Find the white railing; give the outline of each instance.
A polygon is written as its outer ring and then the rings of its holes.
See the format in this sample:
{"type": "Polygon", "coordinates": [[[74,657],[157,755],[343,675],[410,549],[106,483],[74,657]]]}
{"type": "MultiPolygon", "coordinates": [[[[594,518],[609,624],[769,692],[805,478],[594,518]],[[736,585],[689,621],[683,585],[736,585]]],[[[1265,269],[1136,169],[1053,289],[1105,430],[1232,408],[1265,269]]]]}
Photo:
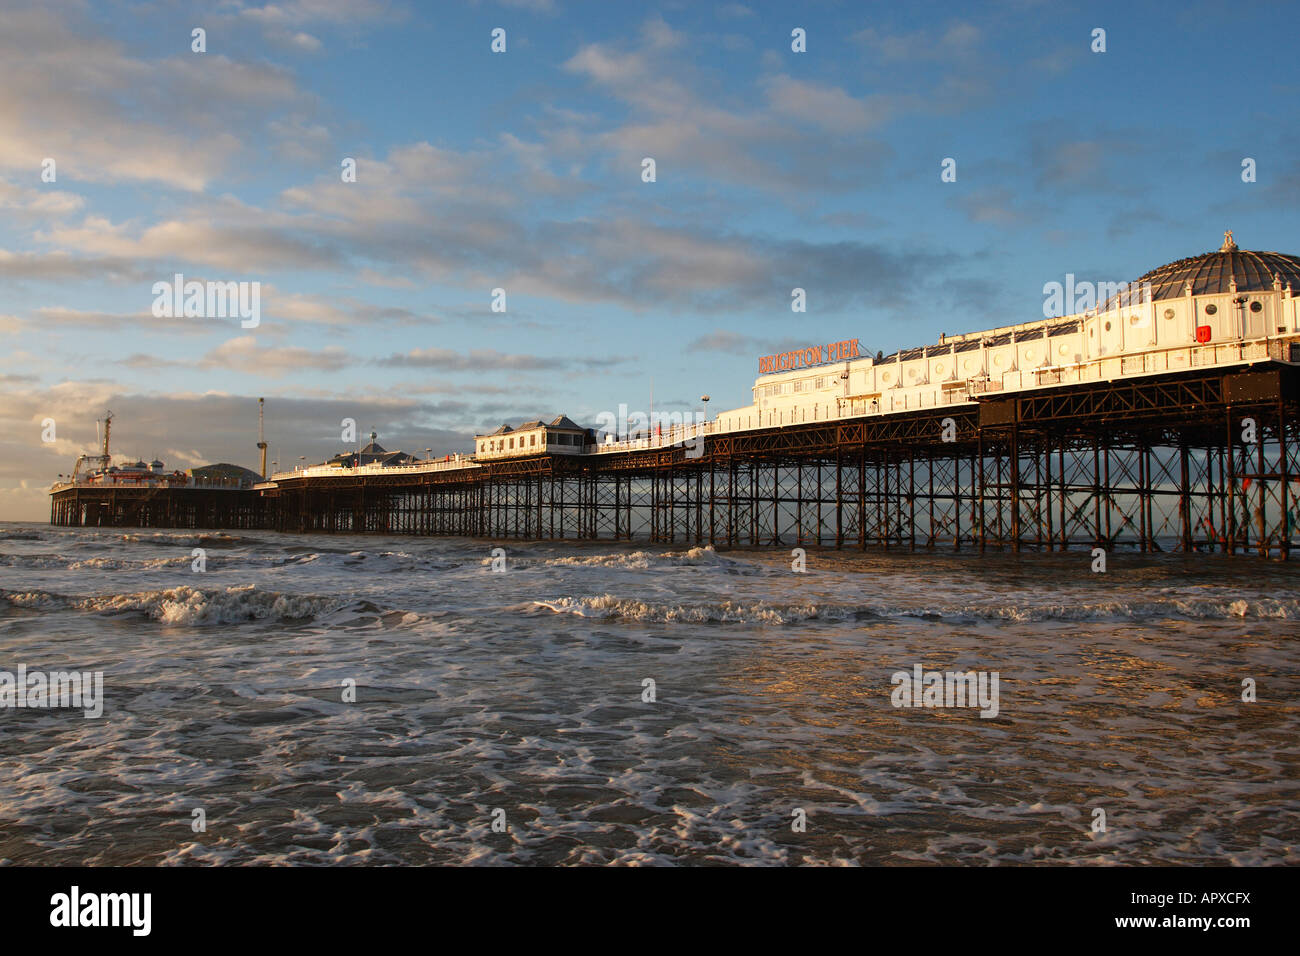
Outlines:
{"type": "Polygon", "coordinates": [[[349,467],[324,465],[300,468],[285,472],[274,472],[267,481],[272,482],[309,477],[351,477],[373,475],[418,474],[454,470],[478,468],[483,466],[466,456],[456,455],[446,460],[424,460],[412,464],[387,466],[377,463],[349,467]]]}
{"type": "Polygon", "coordinates": [[[965,388],[944,390],[941,394],[925,393],[911,396],[886,394],[874,406],[864,398],[841,399],[837,404],[817,403],[811,408],[779,409],[736,417],[730,425],[720,420],[681,426],[673,426],[662,433],[643,438],[608,441],[599,444],[593,452],[603,454],[671,447],[711,435],[726,434],[750,430],[808,423],[837,421],[893,412],[971,403],[972,399],[965,388]]]}
{"type": "Polygon", "coordinates": [[[1289,361],[1288,342],[1261,339],[1247,342],[1183,346],[1130,355],[1101,356],[1082,362],[1061,366],[1048,366],[1007,372],[986,381],[972,381],[971,392],[980,395],[998,392],[1010,392],[1056,385],[1095,382],[1120,376],[1139,375],[1236,364],[1267,359],[1289,361]]]}
{"type": "Polygon", "coordinates": [[[167,480],[160,477],[149,478],[109,480],[96,480],[84,478],[56,482],[50,487],[50,492],[73,488],[91,488],[102,489],[117,488],[128,489],[151,488],[166,488],[216,490],[237,490],[250,487],[250,484],[240,479],[233,479],[209,481],[197,481],[191,478],[187,481],[167,480]]]}
{"type": "Polygon", "coordinates": [[[693,441],[706,435],[715,433],[721,430],[717,421],[670,426],[667,431],[642,438],[617,440],[598,443],[594,449],[594,453],[603,454],[674,446],[689,441],[693,441]]]}

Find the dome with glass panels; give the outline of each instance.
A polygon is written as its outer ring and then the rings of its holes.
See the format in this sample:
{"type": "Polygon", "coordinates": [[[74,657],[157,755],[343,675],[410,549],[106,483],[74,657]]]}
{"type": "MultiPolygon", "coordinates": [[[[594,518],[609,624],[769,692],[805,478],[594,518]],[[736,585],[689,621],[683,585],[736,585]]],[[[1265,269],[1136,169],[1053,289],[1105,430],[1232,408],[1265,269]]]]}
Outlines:
{"type": "Polygon", "coordinates": [[[1153,300],[1182,297],[1188,294],[1188,282],[1193,296],[1254,292],[1281,291],[1289,286],[1296,294],[1300,294],[1300,257],[1274,252],[1247,251],[1239,248],[1228,230],[1223,244],[1218,250],[1186,258],[1164,265],[1145,274],[1137,282],[1139,289],[1149,283],[1153,300]]]}

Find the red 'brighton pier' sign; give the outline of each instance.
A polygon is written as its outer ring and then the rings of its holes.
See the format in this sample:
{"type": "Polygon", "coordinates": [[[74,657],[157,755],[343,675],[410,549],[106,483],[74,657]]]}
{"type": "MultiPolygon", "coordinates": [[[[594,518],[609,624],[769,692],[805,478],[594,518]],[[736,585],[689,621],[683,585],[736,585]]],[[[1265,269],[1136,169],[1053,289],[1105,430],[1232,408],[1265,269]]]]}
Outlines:
{"type": "Polygon", "coordinates": [[[859,357],[859,339],[829,343],[824,347],[819,345],[763,357],[759,361],[759,374],[773,373],[828,362],[839,361],[859,357]]]}

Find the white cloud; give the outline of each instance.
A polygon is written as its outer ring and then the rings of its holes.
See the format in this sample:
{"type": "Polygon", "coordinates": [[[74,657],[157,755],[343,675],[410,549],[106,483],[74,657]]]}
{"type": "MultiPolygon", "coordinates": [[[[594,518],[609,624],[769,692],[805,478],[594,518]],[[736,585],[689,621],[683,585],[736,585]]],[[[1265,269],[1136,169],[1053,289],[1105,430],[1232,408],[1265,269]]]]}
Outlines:
{"type": "Polygon", "coordinates": [[[265,64],[237,62],[219,53],[193,54],[186,45],[158,60],[131,55],[120,43],[97,33],[68,7],[21,6],[5,11],[4,31],[0,31],[0,167],[35,175],[45,158],[55,159],[60,179],[118,183],[124,180],[154,182],[185,190],[200,190],[225,171],[246,148],[240,134],[258,130],[267,117],[282,109],[307,110],[312,100],[299,91],[289,74],[265,64]]]}
{"type": "Polygon", "coordinates": [[[302,369],[338,371],[356,362],[342,347],[329,346],[319,350],[293,346],[276,347],[267,345],[255,336],[249,335],[231,339],[206,354],[196,365],[200,368],[226,368],[252,375],[264,374],[275,376],[302,369]]]}

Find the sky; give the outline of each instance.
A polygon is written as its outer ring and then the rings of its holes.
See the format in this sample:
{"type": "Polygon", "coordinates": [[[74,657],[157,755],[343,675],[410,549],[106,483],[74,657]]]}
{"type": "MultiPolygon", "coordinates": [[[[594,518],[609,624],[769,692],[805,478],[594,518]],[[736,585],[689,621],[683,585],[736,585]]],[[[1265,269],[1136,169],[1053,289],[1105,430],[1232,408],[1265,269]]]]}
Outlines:
{"type": "Polygon", "coordinates": [[[345,417],[392,451],[470,452],[474,433],[563,413],[586,425],[620,409],[693,414],[708,393],[710,412],[747,405],[761,355],[858,337],[867,353],[936,342],[939,336],[1038,319],[1050,281],[1129,281],[1166,262],[1217,249],[1227,228],[1242,248],[1300,254],[1300,134],[1292,121],[1300,80],[1293,49],[1300,9],[1292,4],[701,2],[302,0],[207,3],[0,1],[0,520],[48,520],[48,486],[96,443],[96,420],[111,408],[116,459],[162,458],[170,470],[223,460],[257,468],[257,398],[265,395],[268,454],[284,468],[339,453],[345,417]],[[155,286],[179,273],[188,281],[258,283],[261,319],[154,315],[155,286]],[[791,310],[793,289],[804,289],[806,312],[791,310]]]}

